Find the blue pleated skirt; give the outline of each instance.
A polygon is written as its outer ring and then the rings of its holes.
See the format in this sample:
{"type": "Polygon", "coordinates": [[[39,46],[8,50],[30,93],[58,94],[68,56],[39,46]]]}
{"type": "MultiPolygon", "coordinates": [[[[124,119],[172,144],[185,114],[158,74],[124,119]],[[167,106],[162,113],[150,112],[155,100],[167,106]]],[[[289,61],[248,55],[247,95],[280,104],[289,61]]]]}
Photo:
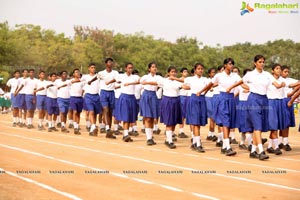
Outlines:
{"type": "Polygon", "coordinates": [[[140,104],[141,116],[149,118],[158,118],[159,116],[159,110],[158,99],[155,91],[152,91],[144,90],[143,94],[141,95],[140,104]]]}
{"type": "Polygon", "coordinates": [[[207,123],[207,108],[205,98],[203,95],[199,96],[197,96],[194,94],[192,94],[187,104],[186,123],[192,125],[205,126],[207,123]]]}
{"type": "Polygon", "coordinates": [[[163,96],[161,101],[160,112],[160,122],[165,124],[167,126],[174,126],[182,123],[182,119],[180,103],[180,97],[171,97],[163,96]]]}
{"type": "Polygon", "coordinates": [[[116,105],[116,111],[117,117],[115,118],[119,121],[133,123],[137,121],[137,115],[138,111],[136,99],[134,95],[122,94],[121,94],[116,105]]]}

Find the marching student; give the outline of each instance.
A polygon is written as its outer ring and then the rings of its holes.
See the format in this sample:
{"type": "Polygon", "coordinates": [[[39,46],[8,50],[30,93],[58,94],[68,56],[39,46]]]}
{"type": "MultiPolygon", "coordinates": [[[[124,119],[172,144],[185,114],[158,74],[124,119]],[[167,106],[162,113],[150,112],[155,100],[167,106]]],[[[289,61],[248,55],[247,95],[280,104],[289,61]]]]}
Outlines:
{"type": "Polygon", "coordinates": [[[270,84],[274,84],[277,85],[270,73],[264,71],[265,57],[261,55],[256,55],[254,58],[254,64],[255,68],[253,71],[249,72],[244,76],[242,80],[235,84],[229,87],[228,90],[230,90],[244,83],[249,86],[250,90],[250,94],[248,98],[247,102],[249,109],[247,109],[248,115],[248,121],[247,126],[253,129],[253,142],[251,152],[249,156],[251,158],[257,158],[260,160],[265,160],[270,157],[266,154],[263,148],[261,133],[269,131],[269,123],[268,119],[269,105],[267,95],[267,90],[270,84]],[[258,153],[255,151],[258,146],[258,153]]]}
{"type": "MultiPolygon", "coordinates": [[[[114,92],[115,96],[115,104],[112,115],[113,117],[113,132],[115,135],[119,135],[122,134],[119,130],[120,122],[118,117],[119,117],[118,109],[119,110],[117,107],[121,105],[119,105],[119,100],[121,93],[121,86],[119,82],[116,82],[115,84],[115,88],[114,92]]],[[[123,72],[119,72],[118,71],[119,75],[123,74],[123,72]]]]}
{"type": "Polygon", "coordinates": [[[291,151],[292,149],[290,145],[289,144],[288,138],[289,134],[289,127],[295,127],[296,124],[295,123],[294,108],[292,107],[288,107],[287,104],[291,99],[291,97],[295,91],[293,93],[293,88],[295,88],[297,90],[298,85],[299,87],[300,81],[289,77],[289,67],[288,67],[284,65],[282,66],[281,67],[281,75],[284,80],[285,84],[286,82],[286,87],[284,87],[284,100],[283,98],[284,103],[284,107],[286,111],[287,115],[287,118],[289,126],[285,129],[284,130],[280,130],[279,144],[279,148],[282,149],[284,149],[286,151],[291,151]]]}
{"type": "MultiPolygon", "coordinates": [[[[183,123],[179,124],[179,132],[178,137],[181,138],[188,138],[188,137],[184,132],[184,127],[186,116],[186,108],[187,102],[188,90],[181,88],[180,91],[180,105],[182,117],[182,122],[183,123]]],[[[181,74],[180,80],[181,78],[184,82],[184,79],[188,77],[189,73],[188,74],[188,69],[184,67],[180,70],[181,74]]]]}
{"type": "Polygon", "coordinates": [[[284,79],[280,77],[281,73],[281,66],[278,64],[274,64],[272,67],[272,73],[276,83],[280,85],[282,87],[277,87],[274,85],[269,85],[267,92],[267,96],[269,100],[269,111],[268,115],[269,123],[269,128],[270,132],[268,148],[267,147],[267,152],[277,155],[283,154],[282,153],[279,148],[278,139],[278,130],[282,130],[287,128],[289,126],[289,122],[287,121],[287,117],[285,114],[285,107],[283,99],[284,97],[284,89],[283,87],[285,86],[284,79]],[[273,150],[273,146],[275,147],[273,150]]]}
{"type": "Polygon", "coordinates": [[[38,130],[40,131],[45,130],[44,126],[43,125],[43,121],[45,117],[47,110],[46,103],[47,95],[46,97],[47,92],[46,85],[47,87],[47,82],[45,79],[45,73],[44,71],[40,71],[39,74],[39,79],[36,83],[36,87],[34,88],[38,88],[35,91],[36,99],[36,103],[38,111],[38,130]]]}
{"type": "MultiPolygon", "coordinates": [[[[154,119],[153,132],[153,134],[155,134],[159,135],[161,131],[158,126],[160,114],[160,112],[158,113],[158,117],[154,119]]],[[[156,94],[158,101],[158,110],[160,111],[160,107],[163,93],[163,89],[160,87],[159,86],[156,92],[156,94]]],[[[162,73],[158,72],[155,74],[161,77],[163,77],[162,73]]]]}
{"type": "Polygon", "coordinates": [[[234,90],[227,90],[228,87],[240,81],[241,79],[236,73],[232,73],[232,69],[234,65],[234,61],[231,57],[224,60],[224,71],[215,75],[211,82],[201,92],[205,91],[211,88],[214,84],[218,84],[220,94],[218,103],[215,105],[216,111],[216,116],[215,120],[217,125],[221,126],[223,131],[223,136],[224,138],[221,153],[223,153],[227,156],[231,156],[236,155],[236,151],[233,151],[230,145],[229,134],[231,129],[237,127],[236,114],[236,102],[234,98],[234,90]]]}
{"type": "Polygon", "coordinates": [[[14,91],[15,92],[18,85],[18,80],[20,76],[20,71],[18,70],[17,69],[14,73],[14,78],[9,79],[7,83],[6,84],[6,91],[8,91],[8,87],[10,87],[10,93],[12,105],[12,111],[13,123],[13,127],[16,127],[17,123],[19,123],[19,111],[17,103],[17,99],[14,95],[14,91]]]}
{"type": "Polygon", "coordinates": [[[81,134],[79,130],[80,116],[81,113],[83,108],[83,96],[82,98],[84,91],[83,92],[84,86],[84,81],[83,83],[80,79],[81,77],[80,70],[78,69],[74,69],[73,72],[73,79],[71,79],[70,86],[70,108],[71,112],[73,115],[73,119],[74,133],[75,135],[79,135],[81,134]]]}
{"type": "Polygon", "coordinates": [[[86,111],[88,111],[88,117],[91,124],[90,130],[89,131],[89,135],[92,136],[97,136],[98,134],[98,130],[96,126],[96,123],[97,115],[102,112],[102,111],[99,94],[98,94],[100,87],[100,83],[97,77],[97,74],[95,73],[96,67],[94,63],[90,63],[88,67],[89,74],[83,75],[81,79],[85,84],[84,89],[85,93],[84,98],[84,104],[86,107],[86,111]]]}
{"type": "Polygon", "coordinates": [[[25,79],[23,79],[20,85],[20,86],[16,92],[16,96],[23,88],[23,91],[25,95],[26,110],[27,110],[26,114],[27,120],[27,128],[29,129],[33,128],[33,120],[34,112],[36,108],[36,99],[34,89],[35,91],[36,87],[37,79],[34,78],[35,73],[34,69],[30,69],[29,71],[28,69],[29,75],[29,77],[25,79]]]}
{"type": "Polygon", "coordinates": [[[56,83],[57,89],[57,101],[59,109],[61,122],[61,132],[65,133],[69,133],[69,130],[66,129],[66,125],[67,117],[69,111],[70,97],[70,83],[71,81],[66,79],[68,75],[67,71],[62,71],[60,74],[61,79],[56,80],[55,85],[56,83]]]}
{"type": "Polygon", "coordinates": [[[26,103],[25,98],[24,88],[23,88],[20,90],[19,90],[18,94],[16,93],[24,79],[26,79],[28,76],[28,71],[27,69],[23,69],[22,72],[22,77],[18,79],[18,84],[16,90],[14,92],[14,97],[16,97],[16,100],[18,105],[19,115],[19,125],[20,127],[24,127],[26,126],[25,121],[26,123],[26,111],[27,111],[26,107],[26,103]],[[22,119],[22,115],[23,113],[23,117],[22,119]]]}
{"type": "Polygon", "coordinates": [[[161,86],[163,91],[163,95],[161,103],[160,114],[160,122],[164,123],[166,127],[166,139],[165,144],[171,149],[177,148],[176,147],[176,146],[173,142],[173,136],[175,129],[176,125],[182,123],[182,117],[180,103],[180,93],[179,93],[181,88],[188,89],[190,88],[182,83],[185,80],[176,78],[177,71],[175,66],[170,66],[168,69],[168,77],[163,79],[159,81],[159,86],[161,86]]]}
{"type": "MultiPolygon", "coordinates": [[[[215,135],[215,122],[213,118],[213,112],[214,108],[213,104],[214,88],[211,89],[206,92],[205,97],[207,109],[207,115],[209,119],[209,132],[207,137],[206,140],[213,141],[213,142],[217,141],[218,137],[216,136],[215,135]]],[[[215,68],[212,68],[208,69],[208,76],[210,77],[207,79],[211,81],[213,77],[214,77],[216,73],[216,69],[215,68]]]]}
{"type": "MultiPolygon", "coordinates": [[[[192,75],[184,79],[184,83],[189,83],[189,81],[191,78],[192,80],[195,75],[194,71],[194,67],[193,67],[190,72],[191,74],[192,75]]],[[[194,139],[193,129],[193,125],[189,125],[191,136],[192,137],[191,140],[192,146],[191,144],[191,149],[195,149],[193,148],[195,147],[193,143],[194,139]]],[[[191,90],[187,90],[186,105],[186,110],[189,105],[191,94],[192,96],[191,90]]]]}
{"type": "Polygon", "coordinates": [[[204,71],[204,66],[200,63],[196,63],[194,66],[194,76],[190,78],[185,78],[184,83],[190,87],[190,91],[191,95],[187,104],[186,117],[186,124],[193,125],[193,135],[194,135],[192,143],[192,149],[202,153],[206,152],[205,151],[202,146],[201,142],[200,133],[200,128],[201,126],[205,126],[207,123],[207,112],[205,99],[204,94],[198,92],[201,90],[207,85],[207,78],[203,77],[202,75],[204,71]]]}
{"type": "Polygon", "coordinates": [[[143,93],[140,100],[141,117],[142,115],[145,121],[145,131],[147,139],[147,145],[155,145],[156,143],[153,139],[153,133],[154,119],[157,119],[159,116],[158,99],[156,95],[156,92],[158,88],[158,82],[163,78],[157,75],[156,76],[157,69],[157,65],[153,62],[149,63],[148,66],[149,73],[143,76],[140,80],[140,83],[143,85],[144,89],[143,93]]]}
{"type": "Polygon", "coordinates": [[[47,89],[47,93],[46,91],[47,97],[46,104],[48,116],[48,132],[57,131],[59,130],[55,128],[55,123],[59,114],[59,109],[57,101],[57,87],[55,82],[57,77],[56,73],[51,73],[50,76],[50,82],[49,80],[46,87],[47,89]]]}
{"type": "Polygon", "coordinates": [[[132,72],[134,68],[133,64],[129,62],[125,64],[125,73],[118,76],[117,79],[121,86],[120,90],[121,94],[119,98],[119,103],[118,101],[119,106],[116,106],[117,111],[116,112],[118,115],[116,120],[123,121],[123,129],[124,127],[123,136],[123,141],[126,142],[131,142],[133,141],[129,135],[129,128],[130,124],[136,122],[137,120],[137,115],[138,111],[137,106],[135,95],[135,86],[140,83],[139,82],[139,77],[132,74],[132,72]]]}

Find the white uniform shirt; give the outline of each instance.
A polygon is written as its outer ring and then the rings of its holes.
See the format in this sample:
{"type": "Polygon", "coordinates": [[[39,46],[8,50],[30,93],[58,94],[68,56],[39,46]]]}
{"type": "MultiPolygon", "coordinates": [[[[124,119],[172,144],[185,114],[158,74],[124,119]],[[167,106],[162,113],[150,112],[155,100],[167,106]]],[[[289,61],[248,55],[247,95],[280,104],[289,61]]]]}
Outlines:
{"type": "Polygon", "coordinates": [[[245,89],[242,88],[242,86],[238,86],[237,89],[239,93],[239,100],[242,101],[247,101],[248,97],[250,93],[251,92],[244,92],[245,89]]]}
{"type": "MultiPolygon", "coordinates": [[[[234,84],[240,81],[241,80],[240,76],[235,73],[231,73],[228,75],[224,70],[223,72],[216,74],[212,80],[210,81],[215,84],[216,83],[218,84],[218,88],[220,92],[226,92],[227,88],[228,88],[234,84]]],[[[234,93],[234,89],[233,88],[230,92],[230,93],[234,93]]]]}
{"type": "MultiPolygon", "coordinates": [[[[268,87],[267,94],[268,99],[283,99],[284,97],[284,87],[278,89],[272,84],[271,83],[268,87]]],[[[283,84],[281,83],[285,81],[284,80],[282,77],[280,77],[277,79],[276,80],[274,76],[274,81],[279,84],[283,84]]]]}
{"type": "Polygon", "coordinates": [[[118,82],[122,82],[120,83],[121,89],[120,87],[120,92],[124,94],[133,95],[135,94],[136,85],[133,85],[125,86],[126,83],[130,83],[137,82],[139,80],[139,76],[130,74],[129,77],[126,73],[124,74],[120,74],[117,79],[118,82]]]}
{"type": "Polygon", "coordinates": [[[267,94],[267,90],[269,86],[273,82],[274,78],[269,72],[263,71],[260,74],[255,68],[254,70],[247,73],[243,78],[243,82],[249,86],[250,90],[250,92],[261,95],[265,95],[267,94]]]}
{"type": "MultiPolygon", "coordinates": [[[[18,90],[20,88],[25,78],[24,77],[20,77],[22,78],[19,78],[17,84],[18,84],[17,88],[18,86],[18,90]]],[[[19,92],[19,94],[25,94],[25,91],[24,86],[19,92]]],[[[27,79],[27,78],[26,77],[26,79],[27,79]]]]}
{"type": "Polygon", "coordinates": [[[289,85],[293,84],[298,82],[298,80],[291,78],[287,77],[289,78],[283,78],[281,77],[284,81],[286,85],[284,88],[284,97],[286,98],[289,93],[293,91],[293,88],[290,88],[289,85]]]}
{"type": "Polygon", "coordinates": [[[85,92],[86,95],[86,93],[91,94],[98,94],[100,87],[100,81],[98,79],[93,82],[89,85],[88,82],[92,80],[94,78],[98,76],[96,74],[93,76],[92,76],[88,74],[82,76],[81,81],[83,81],[85,84],[84,88],[85,92]]]}
{"type": "Polygon", "coordinates": [[[34,89],[36,88],[37,79],[35,78],[32,79],[28,77],[28,78],[22,80],[21,85],[24,85],[23,90],[24,94],[31,95],[35,94],[34,93],[34,89]]]}
{"type": "MultiPolygon", "coordinates": [[[[216,89],[212,87],[206,94],[205,96],[208,97],[213,97],[214,93],[214,89],[216,89]]],[[[208,82],[211,82],[212,79],[211,78],[207,78],[208,82]]]]}
{"type": "MultiPolygon", "coordinates": [[[[188,79],[185,79],[185,83],[190,86],[190,90],[191,94],[196,94],[202,90],[203,88],[207,86],[208,82],[206,77],[200,77],[200,78],[196,75],[188,79]]],[[[203,94],[205,93],[200,93],[203,94]]]]}
{"type": "Polygon", "coordinates": [[[12,79],[9,79],[6,85],[11,88],[10,91],[10,93],[14,94],[13,93],[15,92],[18,85],[18,79],[14,78],[10,78],[12,79]]]}
{"type": "Polygon", "coordinates": [[[107,85],[106,82],[108,82],[114,79],[116,80],[118,77],[119,73],[117,71],[113,70],[111,72],[107,72],[106,68],[105,70],[98,72],[98,78],[102,80],[104,80],[100,82],[100,86],[101,90],[112,91],[115,89],[115,82],[107,85]]]}
{"type": "MultiPolygon", "coordinates": [[[[188,90],[186,90],[182,88],[181,88],[179,93],[181,97],[182,96],[188,96],[188,90]]],[[[186,78],[187,78],[187,77],[186,76],[186,78]]]]}
{"type": "MultiPolygon", "coordinates": [[[[158,83],[162,78],[161,76],[156,75],[152,76],[150,72],[149,74],[142,76],[141,80],[140,78],[140,83],[143,83],[144,81],[149,82],[154,82],[158,83]]],[[[158,87],[156,84],[156,86],[152,85],[143,85],[144,89],[150,91],[157,91],[158,87]]]]}
{"type": "Polygon", "coordinates": [[[46,86],[53,85],[51,84],[55,85],[50,87],[47,89],[47,97],[53,98],[57,98],[57,87],[55,83],[56,82],[48,81],[47,82],[46,86]]]}
{"type": "MultiPolygon", "coordinates": [[[[191,77],[188,77],[184,79],[184,84],[185,82],[188,86],[190,81],[194,76],[189,76],[191,77]]],[[[191,90],[187,90],[187,96],[191,96],[192,93],[191,90]]]]}
{"type": "Polygon", "coordinates": [[[71,83],[71,81],[75,81],[74,80],[73,78],[70,82],[70,95],[72,97],[81,97],[84,89],[85,83],[81,81],[82,82],[71,83]]]}
{"type": "Polygon", "coordinates": [[[43,81],[39,80],[37,80],[36,85],[36,89],[45,88],[42,90],[37,92],[36,95],[46,95],[47,94],[47,90],[46,87],[48,83],[48,81],[44,80],[43,81]]]}
{"type": "Polygon", "coordinates": [[[70,98],[70,86],[71,82],[70,80],[62,81],[62,79],[59,79],[55,81],[55,83],[57,87],[57,88],[61,87],[61,88],[57,90],[57,96],[58,98],[62,98],[66,99],[70,98]],[[67,86],[63,87],[60,86],[66,85],[64,84],[67,84],[67,86]]]}
{"type": "Polygon", "coordinates": [[[180,90],[183,84],[182,83],[175,80],[171,80],[168,78],[163,78],[159,83],[159,84],[162,88],[163,91],[163,95],[169,97],[178,97],[180,94],[180,90]]]}

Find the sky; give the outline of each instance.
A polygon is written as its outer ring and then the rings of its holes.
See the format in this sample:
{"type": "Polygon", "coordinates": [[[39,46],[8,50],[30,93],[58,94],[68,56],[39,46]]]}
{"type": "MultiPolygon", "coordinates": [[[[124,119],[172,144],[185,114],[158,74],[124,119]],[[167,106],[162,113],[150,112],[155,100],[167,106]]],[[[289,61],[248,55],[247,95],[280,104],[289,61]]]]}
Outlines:
{"type": "Polygon", "coordinates": [[[253,8],[255,3],[299,3],[299,8],[291,10],[299,12],[295,14],[270,14],[266,9],[254,9],[254,11],[241,16],[240,14],[243,0],[105,0],[0,0],[0,22],[8,21],[11,28],[18,24],[30,24],[39,25],[45,29],[51,29],[70,37],[74,35],[73,29],[74,25],[80,25],[94,27],[101,29],[113,30],[114,33],[131,34],[142,32],[146,35],[151,35],[158,39],[163,39],[167,41],[175,42],[177,38],[185,36],[196,38],[205,45],[214,46],[218,44],[222,46],[232,45],[238,43],[250,42],[256,44],[260,44],[279,39],[289,39],[300,43],[300,0],[244,0],[253,8]]]}

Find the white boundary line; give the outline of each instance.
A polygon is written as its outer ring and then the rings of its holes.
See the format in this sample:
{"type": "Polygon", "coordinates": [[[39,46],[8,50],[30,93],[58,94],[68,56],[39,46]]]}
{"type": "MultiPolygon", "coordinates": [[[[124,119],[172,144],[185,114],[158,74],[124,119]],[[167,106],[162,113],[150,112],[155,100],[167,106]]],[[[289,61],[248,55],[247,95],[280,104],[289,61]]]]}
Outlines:
{"type": "Polygon", "coordinates": [[[1,168],[0,167],[0,171],[5,171],[5,174],[7,174],[16,178],[20,179],[29,183],[35,184],[36,185],[45,189],[61,195],[74,200],[80,200],[82,199],[72,194],[58,190],[50,186],[39,182],[22,176],[20,176],[12,172],[5,170],[1,168]]]}

